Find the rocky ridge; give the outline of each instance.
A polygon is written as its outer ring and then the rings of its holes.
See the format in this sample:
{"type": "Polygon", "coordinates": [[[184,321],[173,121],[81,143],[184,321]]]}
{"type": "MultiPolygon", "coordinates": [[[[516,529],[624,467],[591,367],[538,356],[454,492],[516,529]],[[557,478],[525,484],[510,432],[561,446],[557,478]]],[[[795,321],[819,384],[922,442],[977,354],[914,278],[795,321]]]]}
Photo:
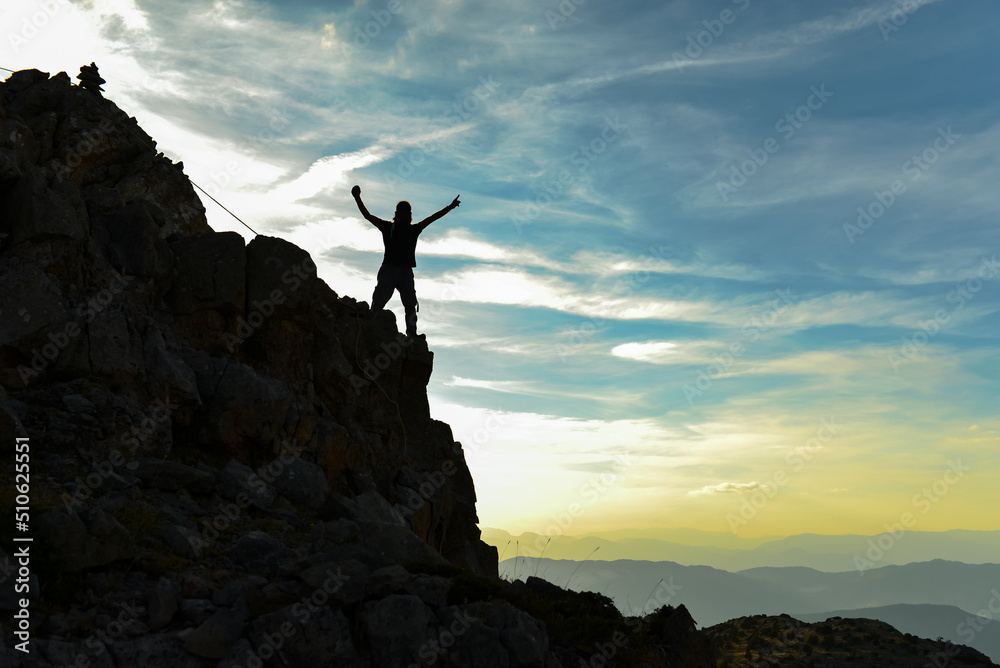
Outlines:
{"type": "MultiPolygon", "coordinates": [[[[684,607],[664,607],[640,619],[624,619],[604,596],[570,593],[533,578],[522,584],[497,579],[497,551],[480,540],[473,482],[462,451],[447,425],[431,418],[425,391],[434,360],[424,341],[401,338],[391,315],[372,317],[366,304],[337,294],[318,277],[309,253],[279,238],[213,232],[183,168],[157,152],[155,142],[110,101],[72,84],[68,76],[26,70],[0,83],[0,442],[30,438],[32,563],[30,653],[15,651],[18,638],[4,619],[0,666],[116,666],[427,666],[714,665],[714,653],[684,607]]],[[[1,609],[14,610],[12,556],[0,553],[1,609]]],[[[12,473],[4,468],[2,492],[14,506],[12,473]]],[[[13,521],[0,528],[4,547],[12,544],[13,521]]]]}
{"type": "Polygon", "coordinates": [[[973,668],[991,668],[996,665],[986,656],[974,649],[946,641],[925,639],[901,633],[887,623],[870,619],[849,619],[834,617],[823,622],[806,623],[785,615],[776,616],[758,615],[733,619],[704,630],[718,650],[718,668],[779,666],[787,668],[855,668],[859,667],[896,668],[916,668],[958,666],[973,668]]]}

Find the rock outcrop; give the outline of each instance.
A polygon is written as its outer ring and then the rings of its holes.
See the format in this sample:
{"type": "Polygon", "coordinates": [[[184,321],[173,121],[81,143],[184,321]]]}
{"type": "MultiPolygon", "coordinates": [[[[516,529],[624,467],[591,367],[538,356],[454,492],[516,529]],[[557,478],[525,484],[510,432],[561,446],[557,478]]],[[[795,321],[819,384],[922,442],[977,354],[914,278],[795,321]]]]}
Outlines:
{"type": "Polygon", "coordinates": [[[915,668],[957,666],[973,668],[991,668],[996,666],[989,658],[974,649],[939,639],[932,640],[901,633],[886,623],[870,619],[847,619],[836,617],[817,623],[805,623],[786,615],[775,616],[757,615],[729,620],[706,629],[705,633],[713,642],[719,654],[718,664],[720,668],[743,666],[778,666],[784,668],[807,668],[813,666],[832,668],[854,668],[858,666],[896,666],[900,668],[915,668]]]}
{"type": "MultiPolygon", "coordinates": [[[[319,278],[309,253],[279,238],[213,232],[183,168],[157,152],[155,142],[112,102],[72,84],[68,75],[18,71],[0,86],[0,442],[31,438],[32,653],[14,652],[6,621],[0,666],[401,666],[413,665],[570,666],[626,626],[609,602],[557,590],[565,610],[555,611],[540,584],[505,583],[497,579],[497,553],[479,538],[472,476],[448,425],[430,418],[426,390],[434,359],[424,340],[401,337],[391,316],[372,317],[366,304],[338,294],[319,278]],[[581,637],[558,626],[589,609],[606,636],[581,637]]],[[[631,638],[651,650],[649,665],[711,665],[711,653],[684,609],[660,611],[670,620],[631,638]]],[[[623,645],[612,645],[619,658],[633,656],[623,645]]],[[[11,559],[0,554],[9,585],[11,559]]],[[[13,609],[5,594],[0,607],[13,609]]]]}

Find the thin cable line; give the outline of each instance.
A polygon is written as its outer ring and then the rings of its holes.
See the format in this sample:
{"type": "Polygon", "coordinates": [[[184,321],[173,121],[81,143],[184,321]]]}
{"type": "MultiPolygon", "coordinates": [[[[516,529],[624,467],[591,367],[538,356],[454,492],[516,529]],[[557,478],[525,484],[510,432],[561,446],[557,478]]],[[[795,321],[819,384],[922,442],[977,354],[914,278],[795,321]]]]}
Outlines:
{"type": "Polygon", "coordinates": [[[189,178],[190,183],[194,186],[208,197],[225,211],[231,215],[253,233],[259,236],[259,233],[257,232],[234,213],[226,207],[214,197],[206,191],[199,185],[189,178]]]}

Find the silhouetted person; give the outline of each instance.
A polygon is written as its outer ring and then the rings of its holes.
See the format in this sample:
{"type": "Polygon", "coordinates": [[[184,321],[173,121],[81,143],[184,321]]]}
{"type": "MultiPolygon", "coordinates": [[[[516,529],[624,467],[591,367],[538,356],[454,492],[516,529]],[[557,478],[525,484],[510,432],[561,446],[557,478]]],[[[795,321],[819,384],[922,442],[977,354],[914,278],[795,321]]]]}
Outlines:
{"type": "Polygon", "coordinates": [[[458,195],[447,207],[413,225],[411,207],[408,201],[398,201],[392,223],[371,215],[362,201],[360,187],[356,184],[351,191],[363,217],[379,229],[382,234],[385,250],[383,261],[377,276],[377,284],[372,297],[372,312],[382,311],[394,291],[398,289],[405,311],[406,334],[415,338],[418,306],[414,285],[415,249],[418,236],[429,225],[460,205],[458,195]]]}

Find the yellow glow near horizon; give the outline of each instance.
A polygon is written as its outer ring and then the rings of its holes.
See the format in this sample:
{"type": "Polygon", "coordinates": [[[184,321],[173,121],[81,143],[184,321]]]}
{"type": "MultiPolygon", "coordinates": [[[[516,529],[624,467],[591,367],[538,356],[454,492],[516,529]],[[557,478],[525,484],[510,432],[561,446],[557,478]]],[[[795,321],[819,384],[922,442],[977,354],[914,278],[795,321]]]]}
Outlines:
{"type": "MultiPolygon", "coordinates": [[[[801,425],[765,433],[740,431],[737,425],[707,426],[708,438],[696,444],[685,443],[647,423],[570,421],[534,415],[502,414],[503,423],[492,434],[481,428],[491,413],[435,404],[437,414],[452,424],[457,439],[464,443],[477,490],[480,526],[503,529],[512,534],[593,535],[624,528],[689,528],[732,533],[741,537],[784,536],[805,533],[874,535],[912,514],[911,530],[936,531],[955,529],[991,530],[1000,528],[994,509],[1000,501],[994,471],[980,467],[970,455],[952,456],[943,448],[915,447],[912,434],[885,435],[883,442],[909,444],[910,450],[889,448],[873,454],[868,444],[873,436],[858,424],[832,435],[820,422],[804,438],[801,425]],[[720,459],[743,472],[729,486],[707,476],[720,459]],[[635,444],[616,453],[594,448],[606,439],[635,444]],[[571,444],[579,456],[568,455],[571,444]]],[[[971,432],[984,453],[1000,445],[996,431],[978,427],[971,432]]],[[[960,452],[971,451],[966,441],[960,452]]]]}

